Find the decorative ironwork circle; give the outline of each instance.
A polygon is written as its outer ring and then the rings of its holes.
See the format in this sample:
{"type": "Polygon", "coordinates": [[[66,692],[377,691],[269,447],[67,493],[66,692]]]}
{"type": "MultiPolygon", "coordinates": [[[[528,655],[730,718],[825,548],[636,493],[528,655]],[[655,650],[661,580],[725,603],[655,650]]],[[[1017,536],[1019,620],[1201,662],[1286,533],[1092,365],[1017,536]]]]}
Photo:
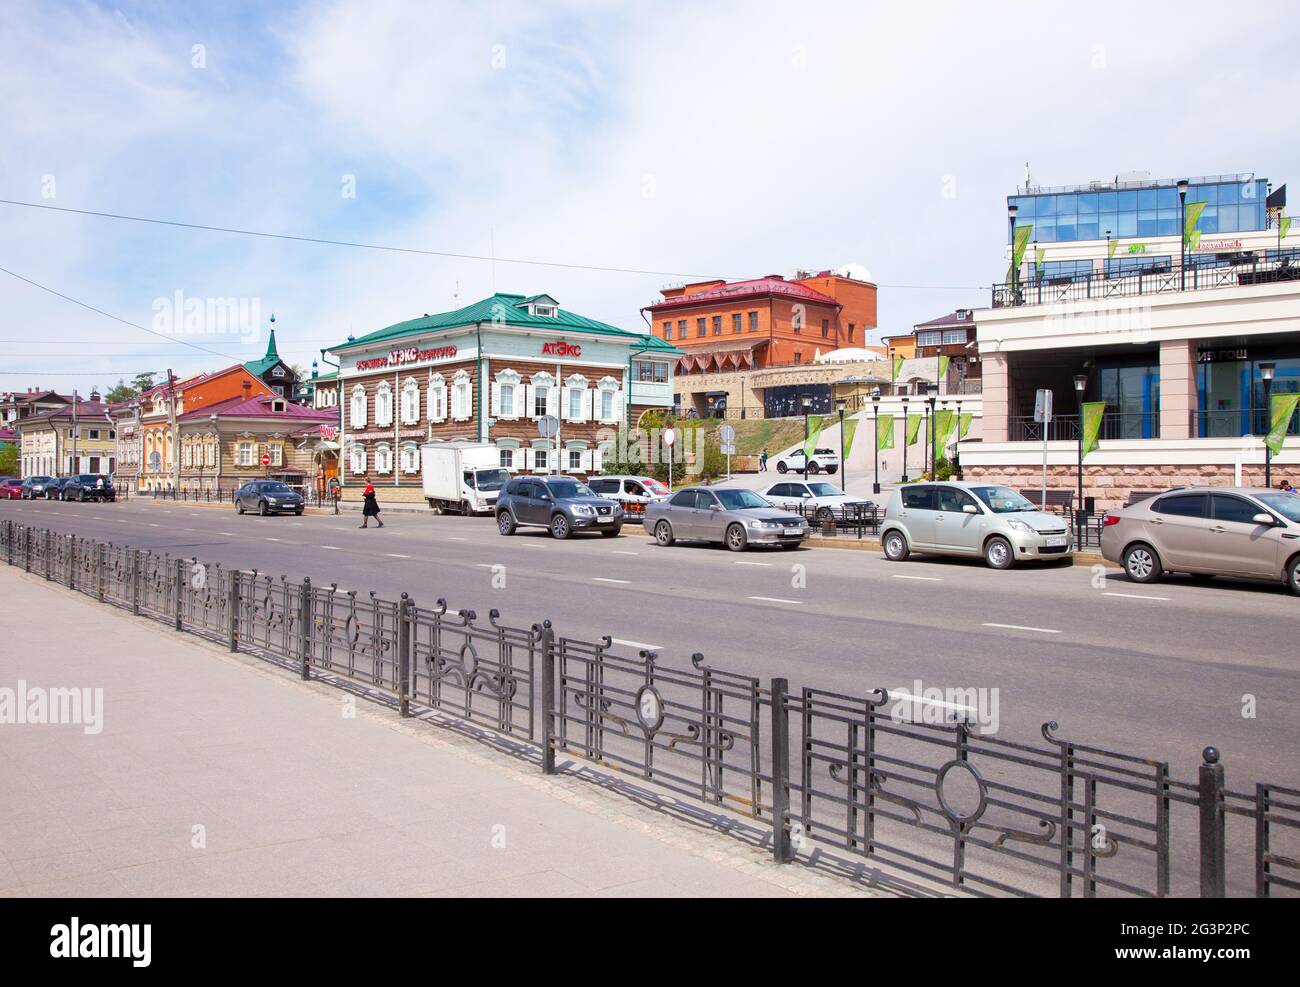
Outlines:
{"type": "Polygon", "coordinates": [[[460,650],[460,659],[463,670],[467,680],[472,679],[478,671],[478,657],[476,649],[471,641],[466,641],[460,650]]]}
{"type": "Polygon", "coordinates": [[[962,824],[974,822],[983,814],[987,806],[987,788],[984,780],[978,770],[968,762],[954,759],[941,766],[935,780],[935,788],[939,803],[945,815],[952,821],[962,824]],[[975,791],[971,792],[967,787],[973,782],[975,791]],[[968,808],[973,801],[973,807],[968,808]]]}
{"type": "Polygon", "coordinates": [[[637,691],[634,702],[637,718],[648,734],[655,734],[661,727],[664,720],[664,704],[662,698],[656,689],[650,685],[644,685],[637,691]]]}

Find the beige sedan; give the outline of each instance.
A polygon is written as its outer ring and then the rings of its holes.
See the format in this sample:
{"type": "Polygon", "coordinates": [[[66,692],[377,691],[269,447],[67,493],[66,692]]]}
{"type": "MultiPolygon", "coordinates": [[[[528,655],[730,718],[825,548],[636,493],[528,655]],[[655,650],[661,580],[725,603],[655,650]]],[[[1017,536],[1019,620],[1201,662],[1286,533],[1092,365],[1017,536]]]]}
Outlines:
{"type": "Polygon", "coordinates": [[[1300,495],[1258,488],[1212,487],[1191,487],[1175,489],[1130,506],[1108,512],[1103,521],[1101,545],[1103,557],[1122,566],[1129,579],[1141,583],[1156,582],[1167,572],[1180,572],[1203,578],[1218,575],[1285,582],[1292,591],[1300,595],[1300,495]]]}

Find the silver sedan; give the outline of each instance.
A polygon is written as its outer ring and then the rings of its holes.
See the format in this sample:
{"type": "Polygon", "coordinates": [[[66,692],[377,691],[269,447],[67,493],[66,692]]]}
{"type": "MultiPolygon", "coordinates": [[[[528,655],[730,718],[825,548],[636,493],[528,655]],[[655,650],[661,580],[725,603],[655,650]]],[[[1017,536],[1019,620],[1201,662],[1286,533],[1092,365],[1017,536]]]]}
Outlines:
{"type": "Polygon", "coordinates": [[[810,534],[805,518],[777,508],[761,496],[747,489],[692,487],[677,492],[669,499],[647,504],[645,525],[660,546],[668,546],[679,540],[695,540],[724,543],[731,551],[742,551],[751,545],[779,545],[785,548],[798,547],[810,534]]]}

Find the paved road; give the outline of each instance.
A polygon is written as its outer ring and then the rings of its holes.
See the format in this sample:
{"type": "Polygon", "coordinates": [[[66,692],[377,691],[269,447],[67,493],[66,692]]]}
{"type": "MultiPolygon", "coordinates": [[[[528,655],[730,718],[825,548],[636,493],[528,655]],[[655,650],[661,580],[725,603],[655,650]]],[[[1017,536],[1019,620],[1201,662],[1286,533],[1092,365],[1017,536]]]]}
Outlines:
{"type": "Polygon", "coordinates": [[[1232,788],[1257,780],[1300,785],[1300,600],[1275,587],[1218,580],[1204,586],[1180,579],[1138,588],[1114,570],[1098,572],[1084,566],[989,571],[972,562],[942,560],[888,564],[875,552],[828,549],[735,555],[711,546],[658,547],[636,533],[613,540],[585,537],[557,543],[539,531],[502,538],[489,520],[390,513],[387,528],[360,531],[357,517],[237,517],[232,509],[133,501],[113,504],[1,503],[0,517],[203,559],[391,595],[405,590],[423,605],[445,596],[453,608],[500,609],[503,622],[525,626],[548,616],[561,634],[592,639],[607,633],[626,647],[654,646],[665,664],[682,664],[697,650],[715,667],[858,694],[879,686],[910,689],[916,679],[927,687],[998,688],[1001,737],[1036,741],[1041,723],[1056,719],[1061,737],[1171,761],[1175,776],[1193,781],[1201,749],[1211,743],[1222,749],[1232,788]],[[1256,716],[1242,717],[1243,696],[1255,696],[1256,716]],[[505,589],[493,589],[494,565],[504,565],[505,589]]]}

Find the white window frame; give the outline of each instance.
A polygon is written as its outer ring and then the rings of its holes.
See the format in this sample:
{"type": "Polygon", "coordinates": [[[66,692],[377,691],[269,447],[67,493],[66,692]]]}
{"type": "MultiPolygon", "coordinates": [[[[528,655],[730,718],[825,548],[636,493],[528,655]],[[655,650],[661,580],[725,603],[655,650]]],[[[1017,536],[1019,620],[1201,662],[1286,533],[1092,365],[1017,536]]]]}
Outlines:
{"type": "Polygon", "coordinates": [[[621,418],[621,396],[620,383],[617,379],[607,376],[598,381],[594,401],[600,402],[594,405],[593,419],[605,423],[618,422],[621,418]],[[609,413],[605,414],[605,401],[608,396],[609,402],[609,413]]]}
{"type": "Polygon", "coordinates": [[[367,453],[366,448],[362,445],[355,443],[351,447],[350,462],[350,472],[354,475],[364,475],[367,471],[367,453]]]}
{"type": "Polygon", "coordinates": [[[519,410],[523,388],[521,374],[511,369],[503,369],[496,374],[492,387],[491,404],[492,408],[491,417],[514,421],[520,417],[519,410]]]}
{"type": "Polygon", "coordinates": [[[402,473],[409,475],[418,474],[420,470],[420,454],[418,446],[413,442],[407,442],[402,445],[400,453],[400,464],[402,473]]]}
{"type": "Polygon", "coordinates": [[[565,382],[562,411],[565,420],[573,422],[583,422],[591,420],[591,410],[592,394],[587,380],[583,375],[573,374],[565,382]],[[575,392],[577,394],[578,414],[573,414],[573,405],[575,392]]]}
{"type": "Polygon", "coordinates": [[[555,380],[554,376],[544,371],[535,373],[531,377],[527,392],[527,405],[528,417],[535,420],[545,414],[556,415],[554,403],[556,399],[555,380]],[[537,410],[537,401],[539,388],[542,392],[544,410],[540,415],[537,410]]]}
{"type": "Polygon", "coordinates": [[[238,442],[237,451],[237,464],[242,467],[245,467],[254,465],[256,443],[247,440],[238,442]]]}
{"type": "Polygon", "coordinates": [[[374,450],[375,458],[375,473],[380,474],[388,474],[392,472],[392,452],[391,447],[388,443],[382,442],[375,446],[374,450]]]}
{"type": "Polygon", "coordinates": [[[393,401],[392,388],[388,381],[382,381],[376,386],[375,397],[375,423],[377,427],[385,427],[393,424],[393,401]]]}
{"type": "Polygon", "coordinates": [[[270,466],[279,468],[283,466],[283,443],[268,444],[268,450],[271,460],[270,466]]]}
{"type": "Polygon", "coordinates": [[[451,420],[456,421],[464,421],[470,419],[473,414],[472,384],[468,373],[464,370],[460,370],[453,376],[451,399],[451,420]]]}
{"type": "Polygon", "coordinates": [[[447,418],[447,389],[444,377],[438,373],[434,373],[429,376],[427,403],[427,409],[428,417],[431,422],[444,422],[447,418]]]}
{"type": "Polygon", "coordinates": [[[353,389],[350,403],[349,420],[350,428],[361,429],[366,427],[368,414],[368,398],[363,384],[358,383],[353,389]]]}
{"type": "Polygon", "coordinates": [[[419,422],[420,416],[421,401],[418,381],[413,378],[407,378],[402,385],[400,397],[400,404],[401,420],[403,424],[415,424],[419,422]]]}

